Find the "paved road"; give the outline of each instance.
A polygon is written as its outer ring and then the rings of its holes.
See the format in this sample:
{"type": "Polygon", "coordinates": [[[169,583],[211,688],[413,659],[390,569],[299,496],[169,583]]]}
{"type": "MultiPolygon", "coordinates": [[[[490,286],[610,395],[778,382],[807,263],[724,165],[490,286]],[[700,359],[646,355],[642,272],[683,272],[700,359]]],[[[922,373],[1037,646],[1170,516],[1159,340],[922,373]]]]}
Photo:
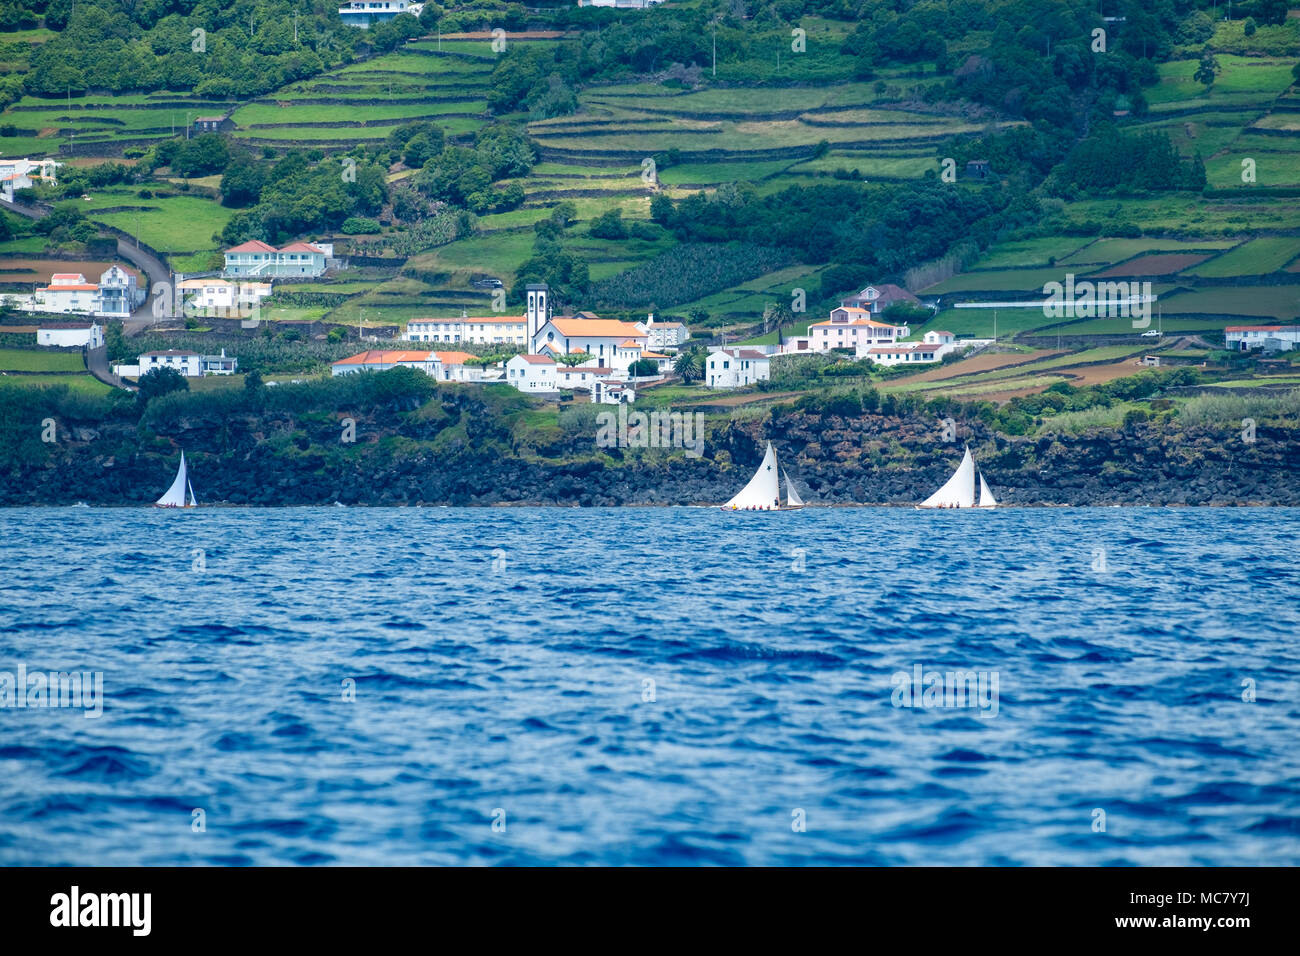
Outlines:
{"type": "Polygon", "coordinates": [[[107,357],[107,350],[105,346],[95,349],[86,349],[84,353],[87,369],[92,376],[110,386],[135,390],[134,386],[130,385],[112,373],[107,357]]]}
{"type": "MultiPolygon", "coordinates": [[[[117,255],[135,266],[147,277],[151,291],[162,283],[171,283],[171,273],[166,263],[145,249],[137,247],[132,240],[121,237],[117,238],[117,255]]],[[[152,311],[153,303],[151,295],[124,323],[124,333],[130,335],[137,333],[156,321],[152,311]]],[[[48,210],[42,207],[11,203],[0,200],[0,206],[24,217],[35,220],[43,218],[48,214],[48,210]]],[[[168,304],[172,297],[167,296],[168,304]]]]}

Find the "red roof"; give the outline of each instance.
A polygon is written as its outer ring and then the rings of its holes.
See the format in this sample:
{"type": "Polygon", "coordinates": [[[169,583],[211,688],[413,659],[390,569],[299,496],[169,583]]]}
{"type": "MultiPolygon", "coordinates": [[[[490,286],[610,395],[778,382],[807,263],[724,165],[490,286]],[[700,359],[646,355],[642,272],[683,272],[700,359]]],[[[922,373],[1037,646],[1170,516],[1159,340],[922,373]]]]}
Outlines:
{"type": "Polygon", "coordinates": [[[1225,332],[1244,331],[1271,331],[1300,330],[1300,326],[1262,325],[1258,326],[1230,326],[1225,328],[1225,332]]]}
{"type": "Polygon", "coordinates": [[[520,355],[519,357],[529,364],[538,365],[555,365],[556,363],[552,357],[540,355],[520,355]]]}
{"type": "Polygon", "coordinates": [[[256,252],[272,252],[276,251],[275,247],[259,240],[252,240],[226,250],[227,253],[256,252]]]}
{"type": "Polygon", "coordinates": [[[466,360],[474,357],[471,353],[467,353],[460,351],[433,352],[443,365],[463,365],[466,360]]]}
{"type": "Polygon", "coordinates": [[[428,362],[434,353],[423,351],[384,350],[368,350],[332,363],[334,365],[398,364],[404,362],[428,362]]]}
{"type": "Polygon", "coordinates": [[[38,291],[98,291],[99,286],[94,284],[58,284],[44,287],[39,287],[38,291]]]}
{"type": "Polygon", "coordinates": [[[445,318],[417,318],[408,320],[408,324],[417,323],[448,324],[457,323],[503,323],[523,325],[526,320],[521,316],[468,316],[445,318]]]}
{"type": "Polygon", "coordinates": [[[281,248],[279,252],[312,252],[324,255],[325,251],[307,242],[298,241],[281,248]]]}

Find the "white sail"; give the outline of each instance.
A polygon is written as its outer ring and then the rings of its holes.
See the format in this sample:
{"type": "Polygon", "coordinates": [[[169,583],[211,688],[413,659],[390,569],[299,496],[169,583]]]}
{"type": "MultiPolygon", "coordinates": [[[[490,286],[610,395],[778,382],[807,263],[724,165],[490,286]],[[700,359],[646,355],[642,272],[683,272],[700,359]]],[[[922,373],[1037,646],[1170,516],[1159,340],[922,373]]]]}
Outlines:
{"type": "Polygon", "coordinates": [[[981,472],[979,474],[979,486],[980,490],[978,507],[983,508],[989,508],[996,507],[997,503],[981,472]]]}
{"type": "Polygon", "coordinates": [[[187,478],[187,485],[189,493],[189,507],[197,507],[197,500],[193,490],[192,485],[187,478]]]}
{"type": "Polygon", "coordinates": [[[937,491],[923,502],[919,507],[934,508],[973,507],[975,503],[975,466],[968,447],[960,464],[953,476],[937,491]]]}
{"type": "Polygon", "coordinates": [[[779,471],[776,456],[772,446],[769,442],[763,459],[758,469],[747,485],[722,507],[727,510],[773,510],[779,508],[779,471]]]}
{"type": "Polygon", "coordinates": [[[186,507],[186,489],[188,485],[187,468],[184,455],[182,451],[177,474],[172,484],[160,499],[155,504],[161,507],[186,507]]]}
{"type": "Polygon", "coordinates": [[[785,481],[787,501],[787,506],[792,508],[799,507],[803,507],[804,503],[797,492],[787,473],[782,471],[785,481]]]}

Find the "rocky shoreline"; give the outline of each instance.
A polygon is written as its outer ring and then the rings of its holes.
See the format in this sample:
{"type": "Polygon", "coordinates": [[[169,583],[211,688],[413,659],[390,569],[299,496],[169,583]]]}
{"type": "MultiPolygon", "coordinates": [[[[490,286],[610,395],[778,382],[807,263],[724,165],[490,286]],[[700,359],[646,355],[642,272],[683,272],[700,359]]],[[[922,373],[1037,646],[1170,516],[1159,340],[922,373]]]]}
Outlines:
{"type": "Polygon", "coordinates": [[[239,506],[349,505],[581,506],[720,504],[745,483],[760,460],[766,440],[774,441],[784,465],[809,505],[911,505],[924,498],[949,477],[968,442],[999,501],[1007,506],[1175,506],[1300,505],[1300,429],[1259,425],[1253,442],[1245,442],[1235,427],[1185,426],[1170,418],[1076,436],[1013,437],[991,432],[978,421],[958,424],[956,441],[944,441],[942,426],[934,420],[867,414],[852,418],[781,409],[761,419],[721,423],[706,437],[702,457],[691,457],[681,450],[597,449],[593,433],[514,430],[478,408],[446,401],[419,408],[381,408],[357,417],[357,443],[340,444],[337,414],[183,417],[152,434],[130,419],[64,427],[57,443],[33,446],[30,455],[13,455],[0,474],[0,506],[89,504],[114,506],[149,505],[173,477],[178,449],[185,448],[201,503],[239,506]]]}

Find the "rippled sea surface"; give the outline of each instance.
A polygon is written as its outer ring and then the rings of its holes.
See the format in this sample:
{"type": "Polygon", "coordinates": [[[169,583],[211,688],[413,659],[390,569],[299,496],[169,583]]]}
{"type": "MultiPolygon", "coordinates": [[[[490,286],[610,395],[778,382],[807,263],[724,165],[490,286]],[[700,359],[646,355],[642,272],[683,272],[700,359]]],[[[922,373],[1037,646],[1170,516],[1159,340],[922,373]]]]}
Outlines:
{"type": "Polygon", "coordinates": [[[990,513],[828,508],[772,515],[727,514],[711,509],[201,509],[192,513],[64,508],[0,511],[0,671],[102,671],[105,702],[99,719],[73,708],[0,708],[0,864],[1293,864],[1300,858],[1300,511],[1284,509],[1008,509],[990,513]],[[901,706],[893,675],[976,670],[998,681],[997,706],[901,706]]]}

